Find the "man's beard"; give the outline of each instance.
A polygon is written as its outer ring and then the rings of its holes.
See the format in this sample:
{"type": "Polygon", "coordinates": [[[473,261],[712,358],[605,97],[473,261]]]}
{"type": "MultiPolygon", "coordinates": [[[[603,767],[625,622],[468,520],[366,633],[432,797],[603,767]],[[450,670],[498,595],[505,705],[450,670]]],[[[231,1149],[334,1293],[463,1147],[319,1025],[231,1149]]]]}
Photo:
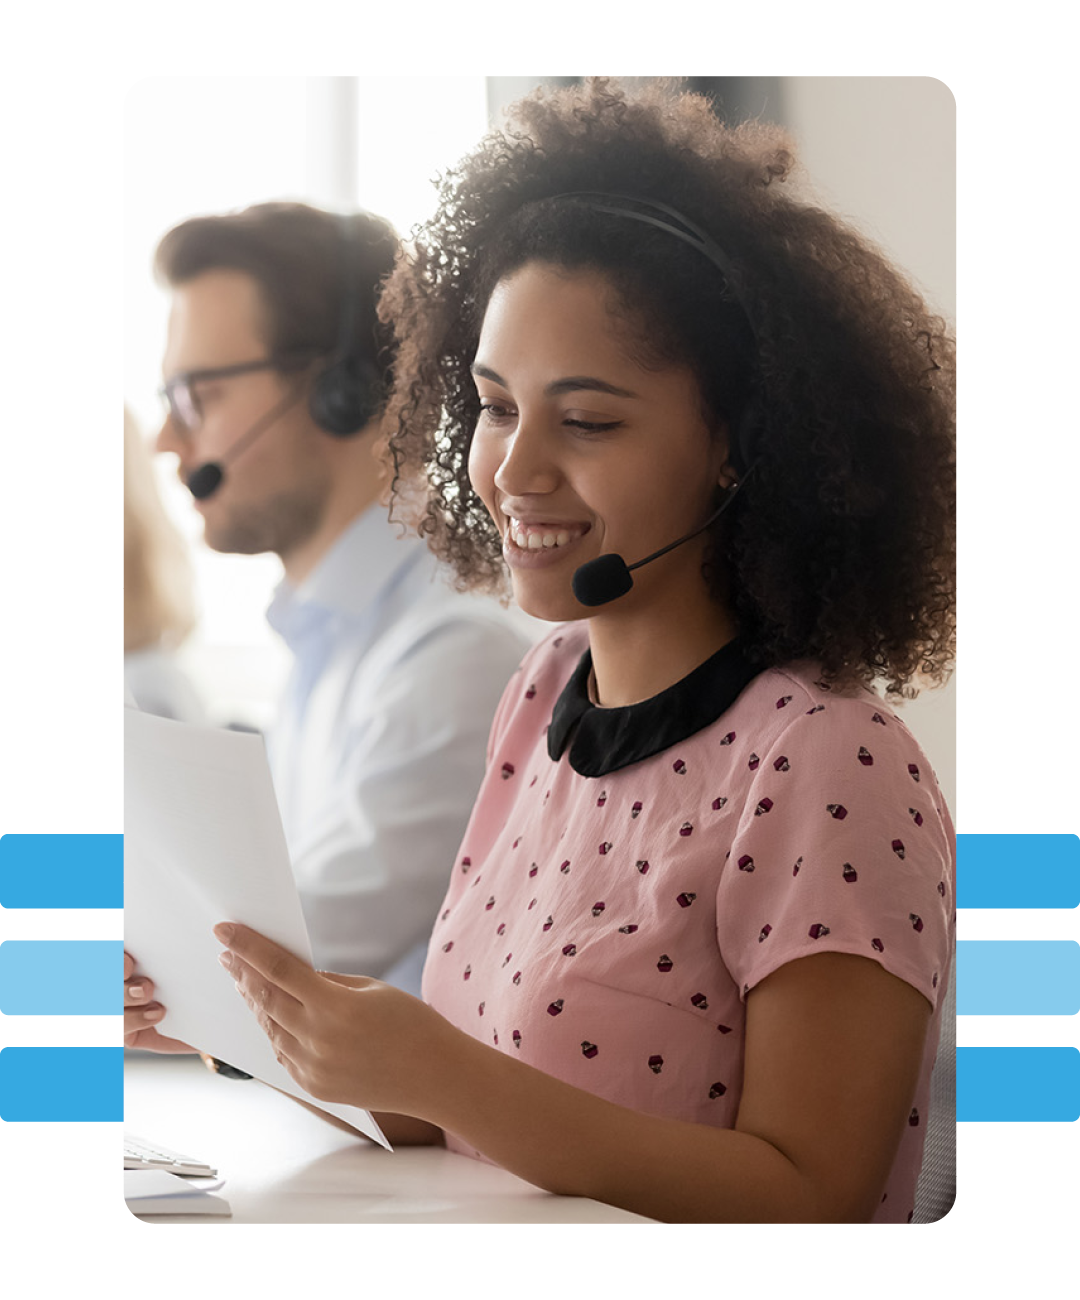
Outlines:
{"type": "Polygon", "coordinates": [[[270,552],[283,557],[310,538],[321,524],[325,508],[326,492],[318,488],[308,488],[305,492],[295,488],[262,503],[238,506],[216,518],[209,514],[204,521],[204,540],[210,548],[221,553],[250,555],[270,552]]]}

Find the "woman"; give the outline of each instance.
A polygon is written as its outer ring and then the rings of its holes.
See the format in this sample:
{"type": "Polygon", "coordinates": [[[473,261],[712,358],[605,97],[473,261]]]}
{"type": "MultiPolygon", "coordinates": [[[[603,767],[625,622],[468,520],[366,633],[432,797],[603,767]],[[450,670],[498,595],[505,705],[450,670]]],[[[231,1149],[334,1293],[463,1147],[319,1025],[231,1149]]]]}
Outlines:
{"type": "Polygon", "coordinates": [[[496,586],[508,568],[515,598],[527,612],[559,624],[510,682],[492,730],[488,770],[434,931],[420,1003],[373,981],[317,973],[243,926],[219,926],[225,962],[289,1071],[312,1095],[376,1110],[391,1141],[438,1141],[494,1161],[550,1191],[595,1197],[659,1219],[720,1221],[905,1220],[911,1215],[928,1086],[953,944],[953,852],[950,820],[929,765],[903,724],[868,686],[879,679],[892,695],[947,675],[952,643],[952,349],[941,325],[883,259],[835,221],[777,191],[792,162],[785,140],[768,127],[721,128],[703,101],[654,90],[634,99],[602,81],[519,105],[515,131],[490,136],[443,184],[440,210],[388,284],[383,309],[401,337],[392,438],[400,496],[419,481],[427,495],[419,526],[467,587],[496,586]],[[613,582],[581,567],[611,553],[633,562],[659,557],[613,582]]]}
{"type": "Polygon", "coordinates": [[[125,406],[124,415],[124,652],[125,686],[141,710],[197,724],[205,721],[204,705],[177,659],[176,654],[196,623],[191,564],[182,539],[166,515],[155,485],[149,455],[133,416],[125,406]]]}

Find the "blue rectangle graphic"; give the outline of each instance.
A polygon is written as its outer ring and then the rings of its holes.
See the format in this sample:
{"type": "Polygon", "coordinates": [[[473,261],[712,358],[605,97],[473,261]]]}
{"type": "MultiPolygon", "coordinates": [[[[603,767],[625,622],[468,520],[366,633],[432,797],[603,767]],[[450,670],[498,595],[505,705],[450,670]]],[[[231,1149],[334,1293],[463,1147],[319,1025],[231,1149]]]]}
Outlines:
{"type": "Polygon", "coordinates": [[[1068,1132],[1080,1130],[1080,1048],[991,1048],[963,1047],[957,1049],[957,1119],[964,1128],[977,1131],[1002,1132],[1068,1132]]]}
{"type": "Polygon", "coordinates": [[[12,923],[15,917],[78,917],[84,925],[100,918],[100,931],[86,936],[92,939],[113,939],[116,935],[116,922],[123,914],[123,835],[4,835],[0,837],[0,918],[12,923]]]}
{"type": "Polygon", "coordinates": [[[965,834],[957,836],[957,905],[966,908],[1074,908],[1080,905],[1080,837],[1073,834],[986,835],[965,834]]]}
{"type": "Polygon", "coordinates": [[[0,946],[0,1008],[3,1012],[5,1034],[20,1048],[113,1048],[120,1042],[123,1030],[121,1001],[117,991],[123,980],[123,939],[13,939],[0,946]]]}
{"type": "Polygon", "coordinates": [[[1075,941],[958,941],[957,946],[957,1013],[973,1015],[1074,1015],[1080,1012],[1080,945],[1075,941]]]}
{"type": "Polygon", "coordinates": [[[123,1049],[119,1047],[95,1048],[42,1048],[8,1047],[0,1051],[0,1118],[5,1122],[108,1122],[123,1120],[123,1049]]]}

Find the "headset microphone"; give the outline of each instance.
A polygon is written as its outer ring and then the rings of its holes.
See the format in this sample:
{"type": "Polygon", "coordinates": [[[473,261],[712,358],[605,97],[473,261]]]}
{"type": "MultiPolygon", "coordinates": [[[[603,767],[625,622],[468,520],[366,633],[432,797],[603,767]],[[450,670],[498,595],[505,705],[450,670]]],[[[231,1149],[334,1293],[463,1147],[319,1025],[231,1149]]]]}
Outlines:
{"type": "Polygon", "coordinates": [[[572,577],[572,587],[575,598],[586,607],[597,607],[608,603],[626,594],[634,586],[631,571],[640,568],[697,536],[707,528],[725,511],[737,494],[740,484],[736,482],[727,492],[721,504],[698,528],[632,565],[627,565],[620,555],[613,553],[603,555],[578,567],[572,577]]]}
{"type": "Polygon", "coordinates": [[[224,477],[223,469],[219,463],[209,462],[199,467],[190,475],[185,484],[193,497],[197,500],[202,500],[207,498],[217,491],[224,477]]]}
{"type": "Polygon", "coordinates": [[[185,485],[196,500],[206,500],[218,490],[224,478],[225,467],[293,405],[303,397],[303,391],[299,393],[292,392],[257,421],[231,446],[225,456],[218,461],[207,462],[197,467],[185,481],[185,485]]]}

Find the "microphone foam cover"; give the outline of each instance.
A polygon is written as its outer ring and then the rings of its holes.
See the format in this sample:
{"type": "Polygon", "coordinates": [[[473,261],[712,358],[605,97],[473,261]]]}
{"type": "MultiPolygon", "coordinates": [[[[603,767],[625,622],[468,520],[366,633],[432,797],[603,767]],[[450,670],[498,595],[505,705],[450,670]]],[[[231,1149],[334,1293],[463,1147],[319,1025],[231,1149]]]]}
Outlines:
{"type": "Polygon", "coordinates": [[[623,558],[611,552],[580,566],[572,576],[573,593],[580,604],[590,607],[600,606],[626,594],[633,587],[633,578],[623,558]]]}
{"type": "Polygon", "coordinates": [[[209,462],[197,468],[187,480],[186,485],[193,497],[198,500],[205,499],[217,490],[223,478],[223,471],[220,465],[209,462]]]}

